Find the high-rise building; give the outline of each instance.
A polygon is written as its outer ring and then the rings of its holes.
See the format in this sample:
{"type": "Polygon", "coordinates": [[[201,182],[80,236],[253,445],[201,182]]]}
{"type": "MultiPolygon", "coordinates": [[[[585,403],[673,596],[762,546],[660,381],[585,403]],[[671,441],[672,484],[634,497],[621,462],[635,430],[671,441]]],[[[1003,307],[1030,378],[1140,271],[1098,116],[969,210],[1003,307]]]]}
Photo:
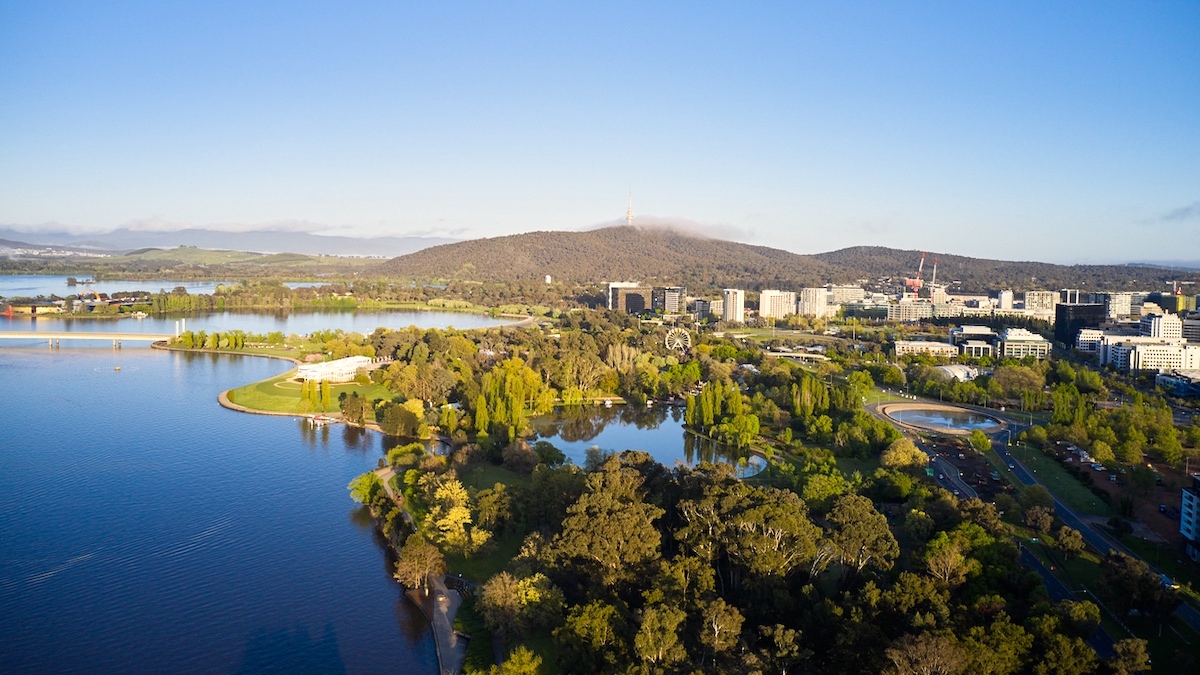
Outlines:
{"type": "Polygon", "coordinates": [[[1200,318],[1183,319],[1181,324],[1182,337],[1192,344],[1200,344],[1200,318]]]}
{"type": "Polygon", "coordinates": [[[722,320],[730,323],[735,322],[740,323],[744,322],[745,291],[741,289],[723,289],[723,305],[722,320]]]}
{"type": "Polygon", "coordinates": [[[1142,317],[1139,326],[1141,335],[1158,338],[1182,338],[1182,321],[1177,314],[1161,314],[1159,315],[1149,315],[1142,317]]]}
{"type": "Polygon", "coordinates": [[[655,310],[661,310],[667,314],[675,314],[683,311],[686,305],[686,289],[683,287],[654,287],[652,295],[652,308],[655,310]]]}
{"type": "Polygon", "coordinates": [[[650,310],[652,306],[652,300],[653,290],[649,288],[634,287],[614,288],[613,310],[633,314],[640,314],[650,310]]]}
{"type": "Polygon", "coordinates": [[[1002,310],[1009,310],[1013,309],[1014,294],[1012,290],[1005,289],[999,292],[998,297],[998,308],[1002,310]]]}
{"type": "Polygon", "coordinates": [[[1110,293],[1105,295],[1104,301],[1106,306],[1107,319],[1123,319],[1131,315],[1133,293],[1110,293]]]}
{"type": "Polygon", "coordinates": [[[616,290],[624,288],[636,288],[639,286],[638,282],[608,282],[607,287],[606,299],[608,309],[616,309],[616,301],[617,297],[616,290]]]}
{"type": "Polygon", "coordinates": [[[1081,328],[1096,328],[1106,320],[1106,310],[1104,304],[1059,303],[1055,308],[1055,340],[1069,346],[1074,345],[1076,336],[1081,328]]]}
{"type": "Polygon", "coordinates": [[[1055,291],[1041,290],[1031,290],[1024,293],[1024,305],[1025,309],[1031,309],[1035,310],[1040,309],[1053,311],[1055,306],[1058,302],[1058,295],[1055,291]]]}
{"type": "Polygon", "coordinates": [[[866,296],[865,290],[861,286],[843,285],[831,285],[827,286],[829,294],[829,304],[840,305],[864,300],[866,296]]]}
{"type": "Polygon", "coordinates": [[[825,288],[816,288],[808,287],[802,289],[798,297],[797,314],[821,318],[829,315],[831,307],[828,301],[830,294],[825,288]]]}
{"type": "Polygon", "coordinates": [[[887,317],[888,321],[907,322],[915,322],[933,317],[933,304],[927,301],[921,300],[914,301],[906,298],[899,302],[887,305],[887,317]]]}
{"type": "Polygon", "coordinates": [[[1081,293],[1079,289],[1062,289],[1060,292],[1059,302],[1065,304],[1093,304],[1091,303],[1084,303],[1081,297],[1081,293]]]}
{"type": "Polygon", "coordinates": [[[759,296],[759,315],[764,318],[782,318],[796,313],[796,293],[791,291],[769,290],[762,290],[759,296]]]}

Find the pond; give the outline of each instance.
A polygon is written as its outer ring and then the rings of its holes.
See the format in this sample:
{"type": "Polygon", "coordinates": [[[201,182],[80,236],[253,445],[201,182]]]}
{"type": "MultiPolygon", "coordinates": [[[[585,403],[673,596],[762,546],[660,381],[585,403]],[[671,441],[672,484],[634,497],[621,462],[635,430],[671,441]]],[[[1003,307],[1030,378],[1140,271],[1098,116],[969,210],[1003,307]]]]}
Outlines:
{"type": "Polygon", "coordinates": [[[574,464],[585,465],[588,448],[596,447],[605,452],[618,452],[629,449],[647,452],[657,461],[668,467],[678,462],[691,466],[700,462],[725,462],[738,468],[738,475],[743,477],[753,475],[765,468],[765,461],[756,455],[696,435],[683,428],[683,407],[661,406],[646,408],[631,406],[577,406],[559,408],[551,415],[534,418],[531,424],[539,439],[547,440],[564,453],[574,464]]]}
{"type": "Polygon", "coordinates": [[[899,422],[912,426],[934,430],[945,430],[967,432],[978,430],[989,431],[1000,426],[1000,422],[991,416],[965,409],[947,408],[918,408],[908,409],[902,408],[889,411],[888,415],[899,422]]]}

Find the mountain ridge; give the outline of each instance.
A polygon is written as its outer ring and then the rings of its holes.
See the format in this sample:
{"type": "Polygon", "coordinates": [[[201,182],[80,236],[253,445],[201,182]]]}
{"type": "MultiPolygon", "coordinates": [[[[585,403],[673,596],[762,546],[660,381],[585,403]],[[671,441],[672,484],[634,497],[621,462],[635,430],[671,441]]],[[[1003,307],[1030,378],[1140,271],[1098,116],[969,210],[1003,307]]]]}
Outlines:
{"type": "MultiPolygon", "coordinates": [[[[545,275],[564,282],[636,281],[697,287],[790,288],[914,276],[923,252],[875,246],[856,246],[818,254],[799,254],[775,248],[709,238],[674,229],[618,226],[585,231],[541,231],[443,244],[391,259],[375,268],[378,273],[408,279],[495,282],[541,282],[545,275]]],[[[1200,273],[1139,265],[1063,265],[1034,261],[1004,261],[930,252],[926,254],[924,278],[930,280],[934,259],[938,260],[938,279],[947,283],[957,281],[955,292],[982,292],[1010,287],[1018,291],[1033,288],[1080,288],[1086,290],[1157,290],[1177,278],[1200,280],[1200,273]]]]}

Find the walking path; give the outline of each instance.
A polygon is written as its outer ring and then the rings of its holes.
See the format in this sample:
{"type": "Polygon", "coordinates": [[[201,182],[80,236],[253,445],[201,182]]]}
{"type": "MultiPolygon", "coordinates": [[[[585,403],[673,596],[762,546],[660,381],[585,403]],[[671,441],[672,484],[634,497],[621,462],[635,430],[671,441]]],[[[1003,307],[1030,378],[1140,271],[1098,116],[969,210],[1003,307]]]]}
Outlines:
{"type": "MultiPolygon", "coordinates": [[[[422,591],[414,589],[407,591],[407,595],[422,611],[431,624],[439,665],[439,675],[456,675],[461,672],[466,658],[467,645],[470,638],[454,629],[454,620],[463,600],[458,591],[447,588],[442,577],[429,578],[429,587],[422,591]]],[[[404,508],[404,497],[396,493],[389,481],[396,475],[391,466],[375,470],[381,479],[387,494],[399,507],[407,524],[413,525],[412,515],[404,508]]]]}

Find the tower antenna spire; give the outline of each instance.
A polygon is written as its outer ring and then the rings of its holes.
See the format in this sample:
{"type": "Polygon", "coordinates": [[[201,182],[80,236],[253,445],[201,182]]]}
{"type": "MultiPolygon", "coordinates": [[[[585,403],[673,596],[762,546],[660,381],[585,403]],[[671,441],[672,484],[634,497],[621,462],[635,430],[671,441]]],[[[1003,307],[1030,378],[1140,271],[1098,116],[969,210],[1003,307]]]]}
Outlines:
{"type": "Polygon", "coordinates": [[[626,219],[626,224],[631,227],[633,224],[632,197],[632,194],[630,191],[626,219]]]}

